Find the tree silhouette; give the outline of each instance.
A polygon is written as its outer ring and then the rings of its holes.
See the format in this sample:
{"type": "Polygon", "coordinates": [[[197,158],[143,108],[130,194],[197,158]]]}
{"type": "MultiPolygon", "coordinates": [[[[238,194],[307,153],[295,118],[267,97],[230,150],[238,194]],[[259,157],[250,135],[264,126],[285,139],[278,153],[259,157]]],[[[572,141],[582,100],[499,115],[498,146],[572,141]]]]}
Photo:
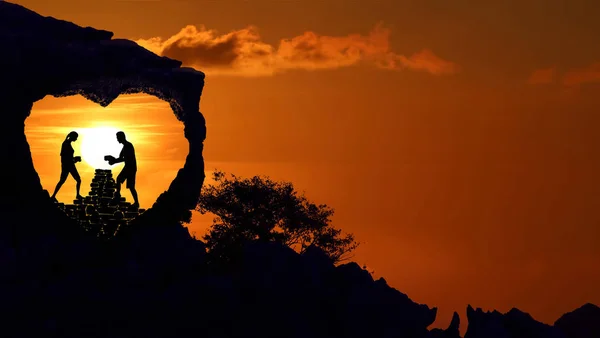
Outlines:
{"type": "Polygon", "coordinates": [[[204,186],[196,209],[203,214],[211,213],[216,216],[208,233],[203,237],[210,255],[214,260],[222,262],[231,262],[239,257],[245,244],[251,241],[275,241],[286,245],[302,253],[311,245],[318,247],[326,253],[333,262],[339,262],[350,258],[349,253],[358,246],[352,234],[342,235],[341,230],[332,227],[330,223],[334,210],[325,204],[317,205],[308,201],[304,195],[298,193],[290,182],[276,182],[266,177],[257,176],[242,179],[232,174],[230,178],[222,171],[216,171],[213,175],[216,184],[204,186]]]}

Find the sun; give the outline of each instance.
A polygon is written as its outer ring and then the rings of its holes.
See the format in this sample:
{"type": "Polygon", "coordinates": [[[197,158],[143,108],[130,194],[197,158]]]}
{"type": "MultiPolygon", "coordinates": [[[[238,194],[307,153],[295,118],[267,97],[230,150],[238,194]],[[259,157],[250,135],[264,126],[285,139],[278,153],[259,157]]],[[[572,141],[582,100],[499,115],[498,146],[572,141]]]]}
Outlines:
{"type": "Polygon", "coordinates": [[[122,146],[116,139],[116,133],[120,131],[119,129],[111,127],[95,127],[93,128],[87,128],[79,130],[80,149],[82,160],[95,169],[111,169],[123,165],[122,163],[113,166],[109,165],[107,161],[103,160],[105,155],[111,155],[117,158],[121,152],[122,146]]]}

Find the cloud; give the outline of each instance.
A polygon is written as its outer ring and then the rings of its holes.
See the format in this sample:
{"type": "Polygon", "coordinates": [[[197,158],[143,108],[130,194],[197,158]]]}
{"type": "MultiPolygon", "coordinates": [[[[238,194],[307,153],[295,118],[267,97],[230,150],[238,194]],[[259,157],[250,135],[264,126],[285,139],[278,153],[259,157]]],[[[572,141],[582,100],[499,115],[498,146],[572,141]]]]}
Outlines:
{"type": "Polygon", "coordinates": [[[600,62],[596,62],[585,68],[577,69],[573,69],[566,72],[563,78],[563,84],[567,86],[576,86],[584,84],[600,82],[600,62]]]}
{"type": "Polygon", "coordinates": [[[390,40],[390,30],[379,23],[368,35],[352,34],[345,36],[325,36],[309,31],[295,37],[280,40],[277,46],[263,42],[256,27],[251,26],[224,34],[219,34],[214,30],[188,25],[176,34],[166,39],[158,37],[136,40],[139,45],[158,54],[182,61],[185,65],[199,69],[208,74],[251,76],[268,76],[294,69],[312,70],[341,68],[363,64],[370,64],[382,69],[391,70],[400,70],[407,69],[426,72],[436,75],[451,74],[458,72],[461,68],[454,63],[441,58],[428,49],[424,49],[409,56],[401,55],[391,51],[390,40]]]}
{"type": "Polygon", "coordinates": [[[528,79],[528,83],[536,85],[537,84],[549,84],[554,83],[556,74],[556,67],[553,66],[553,67],[535,70],[530,76],[528,79]]]}

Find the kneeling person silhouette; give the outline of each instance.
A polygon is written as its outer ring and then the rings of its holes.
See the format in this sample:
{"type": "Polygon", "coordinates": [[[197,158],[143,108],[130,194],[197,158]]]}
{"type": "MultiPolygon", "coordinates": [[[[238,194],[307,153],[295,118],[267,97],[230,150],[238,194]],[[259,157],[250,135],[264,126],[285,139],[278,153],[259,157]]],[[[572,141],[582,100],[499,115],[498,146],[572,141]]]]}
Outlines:
{"type": "Polygon", "coordinates": [[[126,181],[126,186],[131,192],[134,202],[132,207],[139,208],[139,204],[137,192],[135,188],[135,183],[137,168],[137,166],[134,147],[132,143],[126,140],[125,132],[119,131],[116,135],[117,141],[124,145],[118,158],[115,159],[114,157],[109,155],[105,157],[109,164],[113,165],[117,163],[124,162],[125,164],[122,170],[117,177],[116,181],[117,185],[115,196],[115,198],[120,197],[121,184],[122,184],[126,181]]]}

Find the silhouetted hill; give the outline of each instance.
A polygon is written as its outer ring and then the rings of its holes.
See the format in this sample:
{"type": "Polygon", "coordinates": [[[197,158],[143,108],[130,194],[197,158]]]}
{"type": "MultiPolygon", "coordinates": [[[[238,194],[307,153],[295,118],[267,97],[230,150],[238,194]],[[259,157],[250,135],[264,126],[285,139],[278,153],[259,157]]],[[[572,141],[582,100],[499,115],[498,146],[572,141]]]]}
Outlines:
{"type": "Polygon", "coordinates": [[[585,338],[600,337],[600,307],[589,303],[581,307],[560,317],[553,325],[557,327],[565,333],[568,338],[585,338]]]}
{"type": "Polygon", "coordinates": [[[469,305],[467,309],[468,328],[465,338],[550,338],[585,338],[600,337],[600,308],[592,304],[587,304],[582,307],[572,312],[567,313],[557,320],[553,326],[536,321],[532,316],[517,309],[512,309],[504,315],[498,311],[484,312],[479,307],[476,311],[469,305]]]}
{"type": "Polygon", "coordinates": [[[354,262],[335,267],[321,251],[314,249],[300,255],[288,248],[272,243],[255,243],[247,247],[244,261],[232,271],[225,273],[214,273],[203,264],[204,250],[200,241],[165,238],[161,234],[149,231],[132,240],[115,243],[111,247],[86,243],[50,253],[40,249],[34,254],[38,258],[24,266],[16,262],[14,250],[4,247],[2,298],[1,336],[122,337],[449,337],[443,333],[431,335],[426,328],[435,320],[436,310],[413,302],[407,296],[388,286],[383,279],[375,281],[354,262]]]}
{"type": "MultiPolygon", "coordinates": [[[[271,242],[255,242],[246,247],[243,261],[226,271],[216,271],[205,263],[205,249],[201,242],[182,235],[165,236],[164,229],[150,228],[136,233],[133,237],[110,242],[82,242],[57,250],[48,250],[42,246],[28,249],[31,261],[23,262],[16,260],[24,255],[17,249],[2,247],[2,273],[0,330],[3,336],[23,337],[42,336],[81,337],[363,337],[459,337],[459,316],[455,313],[448,330],[426,330],[436,318],[436,309],[414,302],[406,295],[388,286],[384,279],[375,280],[355,263],[334,266],[325,254],[314,247],[301,255],[287,247],[271,242]]],[[[469,309],[467,314],[469,322],[466,338],[596,337],[592,335],[563,334],[559,328],[540,323],[527,314],[515,309],[505,314],[469,309]]],[[[599,325],[593,311],[584,310],[570,313],[568,322],[591,331],[599,325]]]]}
{"type": "Polygon", "coordinates": [[[475,310],[469,305],[467,309],[467,318],[469,322],[468,330],[464,338],[501,338],[566,338],[561,331],[549,325],[536,321],[528,314],[514,308],[505,314],[501,314],[499,311],[484,312],[480,309],[475,310]]]}
{"type": "MultiPolygon", "coordinates": [[[[203,144],[206,134],[205,119],[198,110],[205,75],[192,69],[180,68],[181,62],[158,56],[127,40],[112,39],[113,33],[42,16],[21,6],[2,1],[0,5],[0,34],[2,75],[0,82],[1,137],[4,145],[5,180],[0,195],[0,337],[311,337],[409,337],[413,338],[459,337],[460,317],[455,313],[448,330],[426,329],[435,321],[437,309],[413,302],[408,296],[388,286],[383,278],[375,280],[355,263],[335,266],[321,250],[312,248],[301,255],[286,247],[270,242],[256,242],[246,246],[241,263],[225,268],[207,265],[205,244],[191,237],[181,221],[187,219],[195,206],[204,179],[203,144]],[[112,241],[100,241],[85,232],[51,202],[34,169],[24,130],[24,123],[34,102],[47,95],[62,96],[79,94],[105,107],[122,93],[149,93],[169,102],[176,116],[184,125],[184,134],[190,143],[190,151],[185,164],[169,188],[152,207],[134,220],[112,241]]],[[[597,330],[598,307],[587,305],[559,319],[554,327],[539,323],[523,312],[512,310],[506,314],[468,309],[469,326],[466,337],[556,337],[579,338],[597,330]]]]}

